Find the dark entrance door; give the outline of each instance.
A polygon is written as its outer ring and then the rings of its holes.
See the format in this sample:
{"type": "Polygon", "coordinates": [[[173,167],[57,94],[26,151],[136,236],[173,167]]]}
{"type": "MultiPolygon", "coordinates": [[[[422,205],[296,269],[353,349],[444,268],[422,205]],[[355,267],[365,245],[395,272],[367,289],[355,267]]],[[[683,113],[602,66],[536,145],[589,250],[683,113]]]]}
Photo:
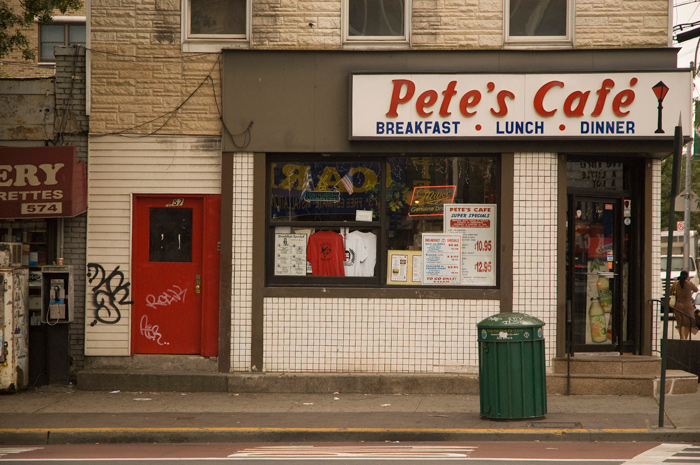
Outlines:
{"type": "Polygon", "coordinates": [[[640,297],[632,294],[630,283],[639,282],[640,267],[636,256],[631,253],[634,247],[630,206],[630,202],[622,193],[618,195],[593,196],[570,194],[568,213],[568,292],[571,311],[568,323],[567,333],[571,352],[600,352],[639,353],[641,311],[643,307],[638,304],[640,297]]]}

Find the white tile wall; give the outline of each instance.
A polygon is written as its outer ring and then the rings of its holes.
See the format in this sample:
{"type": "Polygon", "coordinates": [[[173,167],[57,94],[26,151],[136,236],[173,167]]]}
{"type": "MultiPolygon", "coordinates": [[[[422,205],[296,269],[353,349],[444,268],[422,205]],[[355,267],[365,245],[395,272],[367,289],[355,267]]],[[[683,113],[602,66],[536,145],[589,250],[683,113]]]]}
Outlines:
{"type": "MultiPolygon", "coordinates": [[[[661,281],[658,277],[660,276],[661,264],[661,256],[662,252],[660,243],[661,239],[661,160],[652,160],[652,203],[651,207],[652,235],[652,260],[651,279],[652,299],[660,299],[664,292],[661,281]]],[[[655,304],[652,308],[654,314],[652,314],[654,334],[652,337],[652,355],[660,355],[660,343],[663,333],[663,321],[660,320],[662,309],[659,304],[655,304]]],[[[673,322],[669,322],[667,334],[669,338],[679,338],[678,333],[673,329],[674,325],[673,322]]]]}
{"type": "Polygon", "coordinates": [[[235,153],[233,163],[233,187],[232,256],[232,294],[231,365],[231,371],[249,371],[251,358],[252,281],[253,261],[252,255],[253,237],[253,191],[252,187],[253,171],[253,153],[235,153]]]}
{"type": "MultiPolygon", "coordinates": [[[[279,298],[264,299],[264,351],[263,370],[269,372],[359,372],[415,373],[478,372],[478,360],[476,323],[499,310],[500,302],[484,300],[417,299],[279,298]]],[[[514,294],[514,311],[529,314],[545,321],[546,357],[548,365],[554,354],[556,329],[557,162],[557,154],[516,154],[514,188],[514,274],[512,282],[514,294]]],[[[252,267],[252,214],[249,181],[252,177],[252,154],[236,154],[234,165],[234,222],[232,365],[233,371],[248,371],[250,358],[251,279],[252,267]]]]}
{"type": "Polygon", "coordinates": [[[652,269],[651,273],[652,279],[652,298],[657,299],[662,295],[661,281],[655,277],[660,276],[661,264],[661,248],[660,244],[661,232],[661,160],[652,160],[652,201],[651,210],[652,232],[652,269]]]}
{"type": "Polygon", "coordinates": [[[438,300],[428,299],[344,299],[266,298],[264,306],[264,332],[265,336],[264,369],[268,372],[346,372],[421,373],[478,372],[477,332],[476,323],[499,310],[499,301],[438,300]]]}
{"type": "Polygon", "coordinates": [[[513,222],[514,226],[513,263],[513,311],[517,313],[526,313],[545,322],[544,332],[546,352],[545,359],[548,367],[555,354],[557,318],[556,298],[557,294],[557,268],[558,158],[556,153],[516,153],[514,165],[514,205],[513,222]]]}

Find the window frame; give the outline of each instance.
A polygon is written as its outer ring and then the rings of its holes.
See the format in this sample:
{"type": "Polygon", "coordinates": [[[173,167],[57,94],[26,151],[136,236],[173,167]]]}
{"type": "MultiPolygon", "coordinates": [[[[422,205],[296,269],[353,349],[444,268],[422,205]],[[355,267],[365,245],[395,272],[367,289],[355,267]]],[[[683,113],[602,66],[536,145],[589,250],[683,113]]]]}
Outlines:
{"type": "MultiPolygon", "coordinates": [[[[379,219],[371,222],[349,221],[310,221],[302,220],[280,221],[272,221],[270,214],[272,206],[272,191],[270,187],[270,166],[282,159],[286,160],[311,161],[327,161],[328,158],[312,153],[305,154],[282,153],[278,154],[268,154],[265,167],[266,177],[265,223],[266,239],[266,286],[307,286],[311,287],[332,286],[358,286],[378,287],[382,286],[382,272],[385,268],[383,264],[386,259],[379,251],[386,249],[386,226],[382,218],[384,214],[384,202],[379,202],[379,219]],[[280,276],[274,276],[274,259],[275,227],[282,227],[317,228],[318,223],[322,223],[324,228],[334,230],[342,228],[374,232],[377,238],[375,272],[373,277],[350,277],[306,276],[302,277],[280,276]]],[[[380,168],[379,195],[381,199],[385,197],[386,187],[383,181],[386,158],[378,155],[362,157],[361,161],[378,163],[380,168]]],[[[357,155],[347,154],[333,154],[338,160],[349,161],[358,160],[357,155]]]]}
{"type": "Polygon", "coordinates": [[[87,23],[86,16],[55,16],[53,21],[50,23],[43,23],[37,20],[37,59],[39,65],[44,65],[55,66],[56,61],[55,57],[52,59],[48,59],[42,56],[42,47],[43,43],[42,38],[42,26],[62,26],[64,30],[63,37],[63,46],[67,47],[74,44],[70,42],[69,27],[72,26],[81,25],[85,27],[85,43],[80,43],[83,47],[87,47],[87,23]]]}
{"type": "MultiPolygon", "coordinates": [[[[387,275],[389,243],[389,216],[387,204],[386,165],[388,159],[398,157],[420,157],[428,154],[414,153],[387,153],[365,154],[359,159],[364,162],[378,162],[381,169],[379,180],[379,195],[382,200],[378,205],[379,219],[371,222],[345,221],[318,221],[299,220],[273,221],[271,217],[272,197],[270,170],[272,163],[302,161],[328,161],[328,155],[321,155],[317,153],[268,153],[265,162],[265,211],[264,215],[265,247],[265,288],[302,287],[311,289],[336,288],[376,288],[384,290],[389,289],[426,289],[457,290],[462,291],[500,289],[501,257],[500,246],[496,250],[496,285],[490,286],[452,285],[448,286],[430,285],[398,285],[387,283],[387,275]],[[329,229],[335,231],[345,227],[352,231],[357,230],[374,232],[377,238],[375,274],[371,277],[346,276],[342,277],[316,276],[274,276],[275,227],[329,229]],[[320,222],[324,227],[317,227],[320,222]]],[[[496,235],[498,245],[501,240],[501,220],[503,201],[503,158],[501,153],[476,153],[430,152],[431,157],[443,156],[468,158],[483,157],[491,157],[497,161],[498,205],[496,235]]],[[[347,153],[335,153],[331,156],[341,163],[358,160],[357,154],[347,153]]]]}
{"type": "Polygon", "coordinates": [[[218,52],[226,48],[249,48],[251,32],[251,0],[245,0],[246,15],[245,24],[245,32],[242,34],[191,34],[191,0],[181,0],[181,44],[182,52],[209,53],[218,52]]]}
{"type": "Polygon", "coordinates": [[[566,20],[566,34],[559,36],[514,36],[510,35],[510,8],[511,0],[504,0],[504,46],[511,48],[525,47],[523,48],[542,47],[569,48],[573,46],[574,14],[574,10],[575,4],[574,0],[566,0],[567,15],[566,20]]]}
{"type": "Polygon", "coordinates": [[[410,47],[411,30],[411,0],[404,0],[404,32],[403,36],[350,36],[349,31],[349,14],[350,0],[342,0],[342,7],[341,14],[342,18],[341,25],[341,30],[343,45],[344,48],[374,48],[406,48],[410,47]]]}

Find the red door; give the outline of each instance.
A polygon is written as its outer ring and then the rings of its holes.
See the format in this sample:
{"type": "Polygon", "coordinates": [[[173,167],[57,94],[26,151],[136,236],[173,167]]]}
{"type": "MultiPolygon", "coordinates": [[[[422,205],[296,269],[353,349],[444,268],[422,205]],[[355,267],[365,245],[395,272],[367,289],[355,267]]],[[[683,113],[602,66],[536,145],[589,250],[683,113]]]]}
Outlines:
{"type": "Polygon", "coordinates": [[[147,354],[198,354],[211,356],[216,354],[218,330],[218,255],[216,249],[219,231],[218,196],[138,196],[134,197],[134,215],[132,265],[133,302],[132,307],[132,353],[147,354]]]}

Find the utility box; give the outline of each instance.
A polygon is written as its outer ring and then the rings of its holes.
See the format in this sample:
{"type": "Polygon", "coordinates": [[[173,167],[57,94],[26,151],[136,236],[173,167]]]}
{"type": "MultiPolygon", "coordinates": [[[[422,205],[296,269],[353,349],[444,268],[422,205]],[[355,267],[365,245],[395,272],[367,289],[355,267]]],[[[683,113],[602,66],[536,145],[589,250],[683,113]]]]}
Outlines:
{"type": "Polygon", "coordinates": [[[72,266],[44,266],[41,272],[42,276],[41,281],[42,288],[41,297],[41,322],[51,325],[69,323],[73,320],[74,293],[73,286],[72,266]]]}
{"type": "Polygon", "coordinates": [[[516,313],[498,313],[478,322],[480,413],[482,418],[502,420],[541,418],[547,413],[545,357],[543,330],[544,322],[529,315],[516,313]]]}

